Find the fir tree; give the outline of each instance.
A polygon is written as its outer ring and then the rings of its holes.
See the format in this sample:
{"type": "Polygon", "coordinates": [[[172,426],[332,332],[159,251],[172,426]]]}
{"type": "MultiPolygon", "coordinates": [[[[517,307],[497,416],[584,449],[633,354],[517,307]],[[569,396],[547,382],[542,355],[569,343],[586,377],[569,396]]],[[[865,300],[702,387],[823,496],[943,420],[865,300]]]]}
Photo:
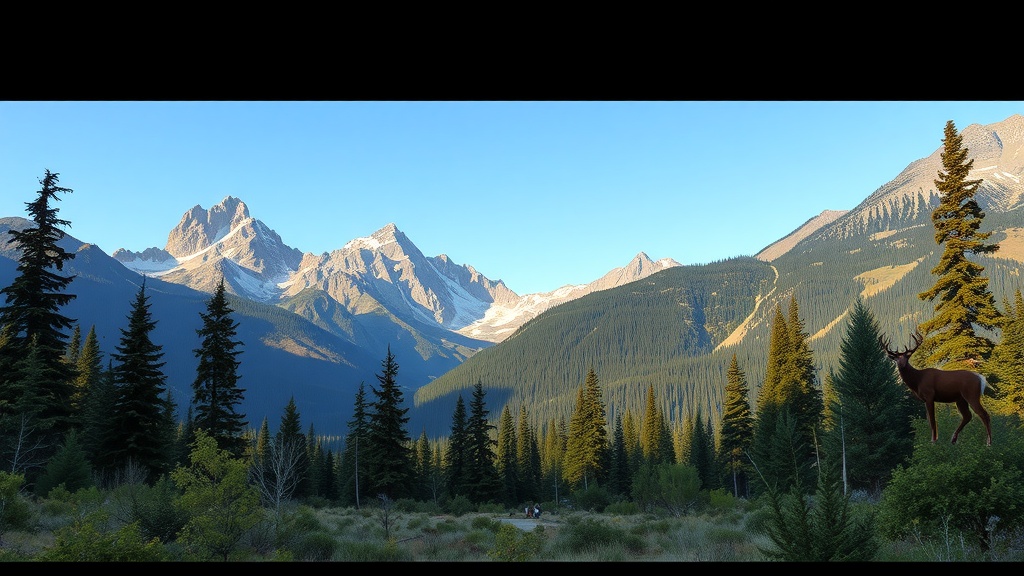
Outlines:
{"type": "Polygon", "coordinates": [[[352,419],[348,423],[348,434],[346,435],[343,455],[341,459],[341,469],[339,473],[340,496],[344,502],[360,507],[360,475],[365,467],[365,462],[360,467],[360,447],[365,449],[368,423],[368,416],[364,382],[360,382],[354,399],[352,419]]]}
{"type": "Polygon", "coordinates": [[[445,482],[450,496],[466,495],[468,478],[468,448],[467,417],[465,403],[461,394],[457,398],[453,413],[451,431],[445,459],[446,467],[446,477],[445,482]]]}
{"type": "Polygon", "coordinates": [[[491,434],[496,427],[489,422],[482,381],[478,380],[474,387],[467,422],[467,495],[472,503],[502,502],[502,483],[498,475],[494,459],[496,441],[491,434]]]}
{"type": "Polygon", "coordinates": [[[368,424],[365,453],[367,462],[367,485],[370,494],[383,495],[392,500],[407,497],[412,489],[413,474],[411,443],[406,427],[409,419],[407,415],[408,408],[403,406],[403,393],[396,380],[399,367],[388,345],[386,357],[382,362],[382,372],[376,375],[381,388],[370,388],[376,399],[371,405],[372,411],[368,424]]]}
{"type": "Polygon", "coordinates": [[[517,428],[516,463],[520,483],[518,492],[526,500],[540,500],[541,472],[541,461],[537,435],[530,423],[526,406],[522,404],[520,408],[517,428]]]}
{"type": "Polygon", "coordinates": [[[745,373],[740,369],[735,352],[727,370],[727,382],[725,388],[724,410],[721,422],[721,439],[719,451],[719,460],[725,463],[731,476],[731,485],[734,496],[747,496],[747,463],[744,454],[750,450],[754,420],[750,410],[749,391],[745,373]]]}
{"type": "Polygon", "coordinates": [[[830,379],[835,396],[828,406],[832,426],[825,434],[826,457],[842,464],[845,488],[847,480],[852,488],[867,489],[878,496],[894,467],[909,460],[913,449],[912,418],[919,409],[895,374],[892,364],[879,344],[880,331],[873,315],[858,297],[850,313],[849,322],[841,344],[838,370],[830,379]]]}
{"type": "Polygon", "coordinates": [[[563,464],[565,479],[574,487],[589,488],[590,484],[595,482],[599,483],[606,478],[610,461],[609,444],[607,438],[605,408],[598,378],[592,367],[588,371],[583,387],[577,393],[576,407],[571,417],[563,464]]]}
{"type": "Polygon", "coordinates": [[[301,424],[301,417],[293,396],[291,396],[286,406],[275,439],[276,448],[279,455],[294,457],[295,463],[291,468],[294,472],[294,495],[298,498],[303,498],[312,494],[309,474],[311,465],[306,448],[306,438],[302,431],[301,424]]]}
{"type": "Polygon", "coordinates": [[[941,170],[935,183],[941,199],[932,214],[936,243],[944,248],[938,264],[930,271],[938,278],[933,286],[918,295],[921,300],[936,301],[934,317],[920,324],[918,328],[924,338],[920,346],[919,362],[924,366],[975,370],[990,357],[994,344],[989,338],[978,332],[977,328],[994,329],[1000,325],[1000,317],[981,265],[969,259],[968,255],[989,254],[998,250],[998,244],[985,244],[991,233],[978,231],[985,216],[974,196],[982,180],[967,180],[974,162],[968,159],[968,149],[963,146],[963,138],[951,120],[945,126],[941,170]]]}
{"type": "MultiPolygon", "coordinates": [[[[5,330],[0,355],[0,438],[22,438],[14,431],[23,430],[24,414],[4,410],[26,393],[38,396],[41,409],[30,427],[40,437],[34,444],[51,446],[51,454],[62,436],[70,428],[72,411],[70,402],[74,392],[75,366],[66,362],[68,335],[65,331],[75,322],[59,311],[77,296],[65,291],[75,277],[60,275],[65,263],[75,257],[75,253],[68,252],[58,243],[66,236],[61,227],[70,226],[70,222],[59,218],[56,206],[61,194],[73,193],[71,189],[58,186],[59,174],[46,170],[35,200],[26,204],[28,214],[36,226],[22,230],[11,229],[9,242],[20,250],[14,282],[0,290],[7,304],[0,306],[0,325],[5,330]],[[33,376],[35,382],[30,389],[26,388],[19,367],[29,353],[30,344],[36,348],[39,373],[33,376]]],[[[0,447],[0,451],[12,449],[9,444],[0,447]]]]}
{"type": "Polygon", "coordinates": [[[994,398],[990,401],[991,411],[997,414],[1015,414],[1024,418],[1024,298],[1020,289],[1016,289],[1013,302],[1004,298],[1004,310],[1001,341],[994,347],[986,367],[991,375],[990,383],[994,389],[994,398]]]}
{"type": "Polygon", "coordinates": [[[498,474],[502,481],[503,503],[509,506],[517,505],[520,498],[519,491],[520,480],[518,472],[517,451],[518,439],[511,413],[509,406],[506,404],[501,413],[497,430],[497,450],[495,462],[498,474]]]}
{"type": "Polygon", "coordinates": [[[152,318],[149,299],[145,292],[144,278],[128,315],[128,327],[120,329],[121,339],[113,355],[116,396],[113,408],[113,417],[118,425],[107,438],[106,450],[113,458],[113,464],[118,467],[136,465],[147,471],[151,481],[170,469],[169,450],[174,439],[174,429],[170,428],[168,414],[173,409],[164,398],[166,377],[161,370],[165,364],[161,347],[152,341],[151,335],[157,324],[152,318]]]}
{"type": "Polygon", "coordinates": [[[234,457],[241,457],[245,452],[246,444],[243,434],[248,423],[238,409],[243,400],[244,389],[238,386],[238,372],[241,341],[235,339],[238,325],[231,317],[232,310],[227,301],[223,276],[218,286],[207,304],[206,313],[200,313],[202,328],[195,330],[201,339],[201,345],[193,351],[198,360],[196,377],[192,384],[196,427],[202,429],[217,442],[219,448],[226,451],[234,457]]]}

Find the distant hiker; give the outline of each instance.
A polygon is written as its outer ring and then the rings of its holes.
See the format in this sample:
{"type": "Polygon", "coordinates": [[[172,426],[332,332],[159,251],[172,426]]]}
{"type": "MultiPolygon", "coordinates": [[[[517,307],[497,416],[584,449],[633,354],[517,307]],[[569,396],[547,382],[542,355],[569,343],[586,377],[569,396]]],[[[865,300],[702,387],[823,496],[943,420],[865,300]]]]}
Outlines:
{"type": "Polygon", "coordinates": [[[525,512],[526,518],[532,518],[533,514],[530,506],[528,504],[525,509],[525,512]]]}
{"type": "Polygon", "coordinates": [[[539,503],[535,503],[534,505],[533,512],[533,518],[538,519],[540,518],[541,513],[541,509],[539,503]]]}

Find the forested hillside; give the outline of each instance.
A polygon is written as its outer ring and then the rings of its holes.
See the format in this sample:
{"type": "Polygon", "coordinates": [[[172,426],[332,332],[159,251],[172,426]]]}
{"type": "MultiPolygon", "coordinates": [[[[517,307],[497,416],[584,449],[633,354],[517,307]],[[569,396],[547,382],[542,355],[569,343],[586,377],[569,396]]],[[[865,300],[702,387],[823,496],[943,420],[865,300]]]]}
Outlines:
{"type": "Polygon", "coordinates": [[[596,293],[556,307],[527,323],[503,343],[478,353],[463,364],[416,391],[417,410],[426,410],[450,421],[456,395],[466,393],[478,380],[484,384],[493,407],[510,404],[514,414],[524,405],[536,425],[569,416],[588,369],[594,369],[601,382],[611,417],[622,411],[641,412],[647,387],[653,384],[675,415],[700,403],[722,404],[720,379],[725,374],[704,358],[753,312],[758,297],[769,292],[774,274],[770,266],[753,258],[745,257],[703,265],[672,268],[627,285],[596,293]]]}

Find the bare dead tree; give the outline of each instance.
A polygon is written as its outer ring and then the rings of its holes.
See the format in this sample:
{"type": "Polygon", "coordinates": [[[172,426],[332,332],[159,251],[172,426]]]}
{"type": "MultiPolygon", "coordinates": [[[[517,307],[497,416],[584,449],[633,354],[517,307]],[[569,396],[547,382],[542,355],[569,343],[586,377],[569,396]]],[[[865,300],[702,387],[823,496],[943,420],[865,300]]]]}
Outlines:
{"type": "Polygon", "coordinates": [[[39,433],[38,426],[31,415],[23,414],[19,415],[12,415],[8,421],[12,422],[11,433],[7,447],[0,446],[6,453],[6,469],[11,472],[23,474],[28,470],[40,467],[45,465],[46,456],[53,443],[47,443],[44,434],[39,433]]]}
{"type": "Polygon", "coordinates": [[[278,438],[269,443],[265,456],[255,458],[249,470],[249,480],[258,490],[262,503],[266,506],[274,507],[276,517],[280,520],[282,504],[290,499],[296,490],[301,479],[300,470],[301,458],[305,448],[300,442],[278,438]]]}

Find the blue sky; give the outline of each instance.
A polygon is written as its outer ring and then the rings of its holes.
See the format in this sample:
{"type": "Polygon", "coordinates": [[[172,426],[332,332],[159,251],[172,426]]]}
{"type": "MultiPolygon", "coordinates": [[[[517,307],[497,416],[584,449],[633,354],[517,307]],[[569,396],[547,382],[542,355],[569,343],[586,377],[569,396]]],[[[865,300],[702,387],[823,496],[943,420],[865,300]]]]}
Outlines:
{"type": "Polygon", "coordinates": [[[336,249],[393,222],[428,256],[444,254],[523,295],[594,280],[643,251],[654,260],[670,257],[684,264],[705,263],[740,255],[752,255],[826,209],[851,209],[914,161],[939,149],[946,121],[952,120],[960,131],[971,124],[992,124],[1024,111],[1024,102],[872,101],[370,101],[210,101],[4,101],[0,103],[0,216],[26,216],[25,203],[34,199],[45,169],[60,173],[60,185],[75,191],[61,197],[58,216],[72,223],[66,232],[107,252],[164,247],[169,232],[193,205],[208,209],[230,195],[245,201],[252,215],[277,232],[288,246],[315,254],[336,249]]]}

